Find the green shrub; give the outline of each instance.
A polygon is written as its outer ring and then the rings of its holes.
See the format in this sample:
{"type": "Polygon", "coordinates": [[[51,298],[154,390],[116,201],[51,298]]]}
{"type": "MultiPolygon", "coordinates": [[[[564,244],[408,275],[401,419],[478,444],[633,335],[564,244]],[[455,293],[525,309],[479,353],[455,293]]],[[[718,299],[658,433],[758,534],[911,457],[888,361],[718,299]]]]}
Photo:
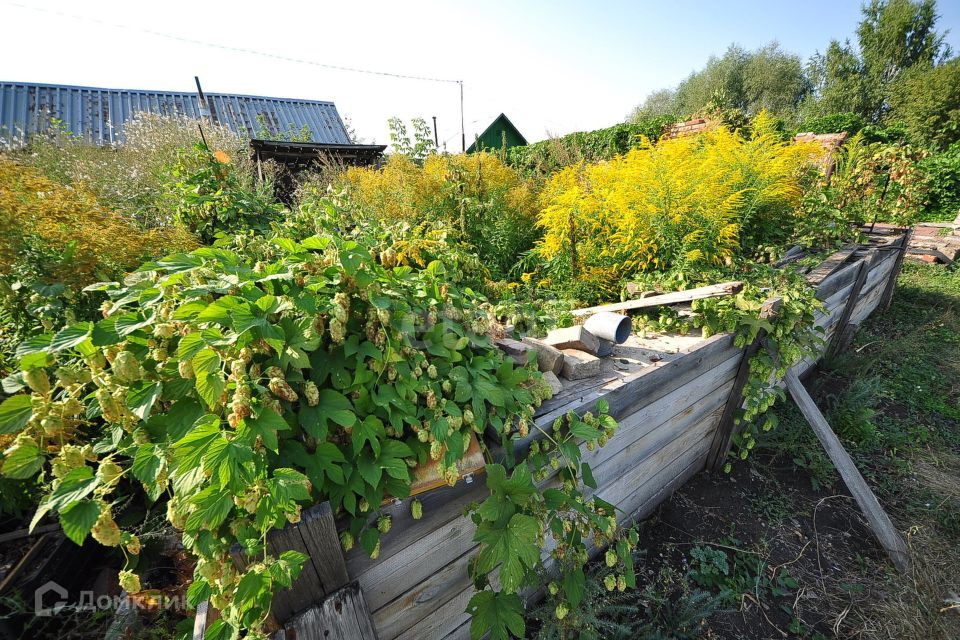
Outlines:
{"type": "Polygon", "coordinates": [[[507,152],[507,162],[525,173],[542,177],[564,167],[583,161],[592,161],[608,159],[616,155],[620,155],[640,146],[642,136],[652,141],[658,140],[666,127],[676,121],[674,116],[656,116],[635,122],[618,124],[608,128],[587,132],[578,132],[557,138],[553,138],[529,145],[511,148],[507,152]]]}
{"type": "Polygon", "coordinates": [[[797,129],[797,133],[808,132],[812,132],[818,134],[845,132],[852,136],[859,132],[866,124],[864,118],[857,114],[847,112],[827,115],[814,118],[804,121],[797,129]]]}
{"type": "Polygon", "coordinates": [[[941,153],[932,155],[920,162],[922,170],[926,175],[926,181],[928,189],[928,206],[923,219],[934,221],[951,221],[956,218],[960,209],[960,143],[956,143],[941,153]]]}
{"type": "Polygon", "coordinates": [[[190,149],[201,140],[198,127],[202,124],[204,135],[212,150],[224,150],[244,166],[238,173],[249,189],[253,180],[253,172],[244,148],[245,142],[228,128],[188,118],[141,114],[124,125],[125,142],[117,147],[103,147],[92,144],[75,135],[61,125],[52,127],[46,135],[35,136],[27,149],[17,154],[17,159],[66,186],[82,185],[104,205],[130,218],[142,227],[149,228],[172,224],[174,220],[164,198],[169,177],[167,169],[180,149],[190,149]]]}
{"type": "Polygon", "coordinates": [[[177,223],[187,228],[205,243],[210,243],[219,236],[246,230],[267,231],[271,219],[278,217],[283,208],[273,200],[271,185],[264,184],[251,188],[244,186],[230,155],[222,151],[211,152],[202,142],[189,149],[181,149],[176,152],[176,160],[164,169],[169,177],[161,198],[177,223]]]}

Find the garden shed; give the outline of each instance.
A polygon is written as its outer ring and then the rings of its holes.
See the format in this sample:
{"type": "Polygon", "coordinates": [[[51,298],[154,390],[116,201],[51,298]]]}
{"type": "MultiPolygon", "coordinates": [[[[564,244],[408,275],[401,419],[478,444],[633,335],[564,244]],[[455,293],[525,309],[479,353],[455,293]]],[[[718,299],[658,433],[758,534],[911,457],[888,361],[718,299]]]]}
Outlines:
{"type": "Polygon", "coordinates": [[[527,140],[504,113],[501,113],[475,140],[467,149],[467,153],[473,153],[486,149],[486,150],[517,147],[527,145],[527,140]]]}

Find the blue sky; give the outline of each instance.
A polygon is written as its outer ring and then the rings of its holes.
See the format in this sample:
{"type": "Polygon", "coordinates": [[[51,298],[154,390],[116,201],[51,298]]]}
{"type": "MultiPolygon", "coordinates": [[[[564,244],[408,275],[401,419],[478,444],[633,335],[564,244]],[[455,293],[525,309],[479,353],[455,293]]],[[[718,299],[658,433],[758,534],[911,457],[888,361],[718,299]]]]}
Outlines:
{"type": "MultiPolygon", "coordinates": [[[[854,38],[861,2],[849,0],[694,2],[572,2],[486,0],[482,2],[269,2],[190,2],[178,0],[150,4],[117,1],[50,0],[42,11],[26,6],[30,0],[0,0],[0,79],[128,88],[193,90],[193,75],[200,75],[204,90],[332,100],[365,140],[388,143],[386,121],[390,116],[438,118],[440,135],[451,150],[459,150],[459,94],[456,84],[405,80],[325,69],[174,40],[143,32],[149,30],[195,40],[338,65],[464,81],[467,142],[503,110],[530,140],[610,125],[620,121],[649,91],[673,85],[734,42],[752,50],[773,40],[806,58],[833,39],[854,38]]],[[[949,29],[948,42],[960,51],[960,2],[939,1],[940,29],[949,29]]]]}

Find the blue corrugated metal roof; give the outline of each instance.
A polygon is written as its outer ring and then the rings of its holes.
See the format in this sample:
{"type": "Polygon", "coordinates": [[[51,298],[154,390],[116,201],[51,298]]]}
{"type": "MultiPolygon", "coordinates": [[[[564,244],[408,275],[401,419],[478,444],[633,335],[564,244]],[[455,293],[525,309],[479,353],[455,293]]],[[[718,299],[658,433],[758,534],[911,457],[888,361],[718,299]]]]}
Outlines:
{"type": "MultiPolygon", "coordinates": [[[[43,130],[49,125],[50,118],[61,120],[69,131],[89,141],[99,144],[115,144],[123,141],[123,124],[139,113],[200,117],[199,99],[197,93],[117,89],[29,83],[0,82],[0,142],[17,147],[33,134],[43,130]]],[[[291,127],[299,131],[306,124],[309,128],[314,143],[350,144],[349,136],[333,102],[204,92],[211,119],[245,137],[255,137],[262,129],[258,116],[264,121],[272,137],[284,133],[291,127]]]]}

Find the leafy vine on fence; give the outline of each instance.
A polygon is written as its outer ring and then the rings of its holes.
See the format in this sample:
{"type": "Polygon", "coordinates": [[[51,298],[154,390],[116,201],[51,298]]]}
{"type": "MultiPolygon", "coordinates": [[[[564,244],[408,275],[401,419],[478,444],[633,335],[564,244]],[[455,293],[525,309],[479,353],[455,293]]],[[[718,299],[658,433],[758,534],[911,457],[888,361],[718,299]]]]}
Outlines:
{"type": "MultiPolygon", "coordinates": [[[[349,519],[342,541],[347,549],[356,541],[375,559],[391,520],[379,510],[384,499],[409,496],[412,467],[434,460],[450,485],[458,480],[457,466],[472,438],[496,431],[508,446],[534,429],[533,412],[551,391],[534,368],[515,366],[488,339],[489,315],[482,297],[448,283],[440,262],[421,270],[383,267],[367,249],[353,241],[315,235],[298,242],[285,237],[240,240],[243,253],[213,246],[147,263],[123,281],[88,287],[106,294],[102,321],[78,323],[28,339],[17,350],[21,371],[4,379],[4,390],[14,394],[0,405],[0,432],[13,440],[3,455],[2,473],[9,478],[39,478],[45,494],[32,523],[56,513],[66,535],[79,544],[89,536],[134,558],[141,547],[135,526],[120,528],[124,506],[134,501],[162,509],[198,562],[188,597],[194,605],[207,598],[222,614],[207,637],[258,636],[268,615],[273,592],[291,585],[306,558],[293,550],[270,556],[265,543],[270,530],[299,520],[302,506],[325,499],[349,519]],[[251,561],[243,570],[233,563],[230,552],[238,547],[251,561]]],[[[601,545],[617,536],[613,506],[580,493],[579,480],[592,484],[589,466],[580,462],[578,439],[602,445],[616,426],[602,411],[599,416],[566,416],[517,462],[487,467],[492,497],[477,509],[479,554],[473,568],[481,593],[476,600],[478,633],[517,626],[508,610],[492,612],[483,602],[517,602],[517,590],[558,571],[558,617],[578,601],[588,540],[601,545]],[[537,541],[551,534],[558,542],[551,562],[541,561],[537,541]],[[551,485],[540,494],[533,479],[551,485]]],[[[139,591],[139,577],[128,568],[120,575],[125,590],[139,591]]]]}

